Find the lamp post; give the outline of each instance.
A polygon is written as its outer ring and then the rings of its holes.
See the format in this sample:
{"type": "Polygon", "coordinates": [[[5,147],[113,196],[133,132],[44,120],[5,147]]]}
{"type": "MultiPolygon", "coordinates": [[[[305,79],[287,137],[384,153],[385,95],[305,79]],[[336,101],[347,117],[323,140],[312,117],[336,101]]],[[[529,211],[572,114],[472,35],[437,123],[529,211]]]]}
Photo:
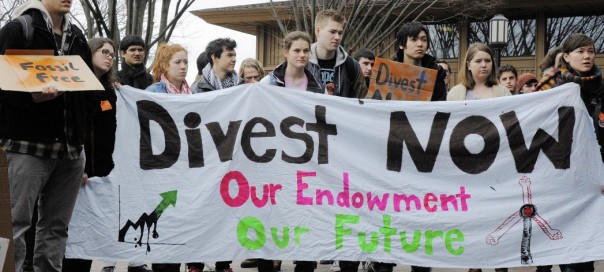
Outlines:
{"type": "Polygon", "coordinates": [[[500,67],[500,63],[501,51],[507,47],[508,41],[508,36],[509,20],[501,14],[496,14],[489,22],[489,44],[495,51],[494,61],[497,68],[500,67]]]}

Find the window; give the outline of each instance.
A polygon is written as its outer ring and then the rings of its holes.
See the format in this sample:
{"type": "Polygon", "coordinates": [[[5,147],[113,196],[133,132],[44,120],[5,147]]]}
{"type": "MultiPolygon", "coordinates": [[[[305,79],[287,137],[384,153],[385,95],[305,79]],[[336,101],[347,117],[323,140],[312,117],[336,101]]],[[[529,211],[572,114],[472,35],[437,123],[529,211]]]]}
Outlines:
{"type": "Polygon", "coordinates": [[[458,28],[456,24],[432,24],[427,26],[429,30],[430,42],[430,47],[428,53],[434,57],[440,59],[445,59],[458,58],[459,54],[459,41],[460,37],[458,28]]]}
{"type": "Polygon", "coordinates": [[[586,16],[549,18],[547,19],[546,34],[546,49],[548,50],[563,43],[564,39],[570,34],[575,33],[583,33],[592,38],[595,42],[595,48],[597,53],[604,53],[604,15],[598,16],[586,16]]]}
{"type": "MultiPolygon", "coordinates": [[[[535,56],[536,19],[522,19],[520,20],[510,20],[510,26],[508,36],[508,43],[506,48],[501,52],[501,56],[535,56]]],[[[486,22],[474,22],[470,23],[469,39],[469,43],[480,42],[488,44],[489,22],[485,21],[486,22]]]]}

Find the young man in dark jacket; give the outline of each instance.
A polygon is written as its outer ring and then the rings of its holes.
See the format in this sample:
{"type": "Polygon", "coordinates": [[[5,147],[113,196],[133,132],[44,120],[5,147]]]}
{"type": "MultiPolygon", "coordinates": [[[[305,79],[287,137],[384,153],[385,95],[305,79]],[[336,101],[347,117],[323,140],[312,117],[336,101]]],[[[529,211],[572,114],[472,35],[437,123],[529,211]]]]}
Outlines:
{"type": "Polygon", "coordinates": [[[329,94],[345,97],[358,98],[366,98],[367,89],[362,71],[358,62],[351,58],[340,44],[346,18],[335,10],[328,9],[320,12],[316,15],[315,22],[315,34],[317,38],[317,42],[311,45],[311,49],[310,62],[321,66],[321,75],[323,83],[326,87],[329,94]]]}
{"type": "Polygon", "coordinates": [[[402,27],[396,35],[399,48],[397,50],[394,60],[411,65],[432,69],[438,71],[436,80],[432,96],[431,101],[445,101],[447,93],[445,80],[446,76],[446,71],[436,63],[436,58],[428,54],[427,53],[430,43],[429,31],[426,26],[418,22],[410,22],[403,25],[402,27]]]}
{"type": "Polygon", "coordinates": [[[237,45],[235,41],[229,38],[220,38],[210,42],[207,46],[205,51],[209,63],[202,69],[202,73],[200,79],[192,84],[191,87],[193,93],[199,93],[223,89],[235,86],[240,84],[240,78],[235,69],[236,57],[236,53],[235,49],[237,45]]]}
{"type": "MultiPolygon", "coordinates": [[[[35,271],[61,271],[67,238],[67,229],[83,177],[85,156],[82,152],[90,114],[86,107],[88,92],[61,92],[50,85],[45,87],[41,93],[33,93],[9,91],[0,91],[0,147],[6,149],[9,169],[8,173],[11,197],[11,208],[17,272],[21,272],[26,252],[24,234],[31,226],[37,229],[35,241],[33,265],[35,271]],[[39,220],[32,226],[33,207],[37,199],[39,220]]],[[[69,22],[71,3],[59,0],[30,0],[15,10],[14,15],[25,15],[30,18],[33,31],[31,42],[24,38],[24,28],[18,20],[11,21],[0,30],[0,54],[4,54],[7,49],[49,49],[54,51],[55,55],[79,55],[91,68],[91,52],[81,31],[69,22]]]]}
{"type": "Polygon", "coordinates": [[[121,64],[121,69],[118,73],[118,77],[121,84],[144,90],[153,83],[153,78],[146,70],[144,65],[145,57],[145,43],[141,37],[137,35],[128,35],[121,40],[120,47],[120,55],[123,60],[121,64]]]}

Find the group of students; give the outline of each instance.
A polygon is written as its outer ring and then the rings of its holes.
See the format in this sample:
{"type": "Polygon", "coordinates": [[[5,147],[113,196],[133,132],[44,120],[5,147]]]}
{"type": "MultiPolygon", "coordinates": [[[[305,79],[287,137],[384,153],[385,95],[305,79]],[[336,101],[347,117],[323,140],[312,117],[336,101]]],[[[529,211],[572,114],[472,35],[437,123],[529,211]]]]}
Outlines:
{"type": "MultiPolygon", "coordinates": [[[[89,271],[91,261],[64,259],[67,230],[80,185],[87,183],[87,176],[105,176],[113,169],[112,153],[114,148],[116,124],[116,91],[121,84],[157,93],[178,94],[192,94],[218,90],[246,83],[259,83],[343,97],[361,99],[367,98],[367,90],[375,56],[369,49],[360,50],[353,59],[341,45],[346,18],[334,10],[323,10],[315,18],[315,44],[308,33],[295,31],[286,35],[283,42],[284,61],[267,74],[257,60],[247,59],[241,64],[239,73],[235,71],[237,42],[228,38],[215,39],[198,58],[198,77],[190,86],[186,80],[188,69],[188,54],[185,48],[177,44],[158,46],[150,74],[145,69],[145,44],[140,36],[127,36],[120,42],[119,53],[112,40],[105,38],[86,39],[80,30],[69,22],[70,3],[59,0],[30,0],[16,10],[16,15],[30,15],[35,30],[33,43],[25,44],[22,25],[15,19],[0,29],[0,55],[8,49],[53,49],[56,55],[79,55],[87,63],[106,90],[93,92],[63,92],[48,86],[40,93],[0,91],[0,145],[7,153],[16,263],[16,271],[21,272],[27,265],[26,248],[32,249],[32,271],[89,271]],[[123,60],[120,70],[116,75],[112,69],[118,54],[123,60]],[[35,225],[35,240],[28,245],[25,236],[35,225]]],[[[485,99],[548,89],[569,82],[581,85],[581,96],[588,110],[593,115],[600,146],[604,120],[597,120],[602,110],[604,91],[601,72],[595,64],[594,40],[583,34],[571,34],[557,50],[549,53],[543,78],[538,81],[534,75],[518,75],[515,69],[505,66],[497,70],[490,47],[482,43],[471,44],[459,71],[459,84],[448,90],[447,86],[451,73],[449,65],[429,55],[430,40],[428,28],[418,21],[404,24],[397,34],[397,50],[393,60],[438,71],[431,101],[485,99]]],[[[594,272],[593,262],[560,265],[562,272],[594,272]]],[[[312,272],[316,267],[316,261],[296,261],[295,272],[312,272]]],[[[257,260],[259,272],[272,272],[279,269],[272,260],[257,260]]],[[[357,272],[360,262],[341,260],[338,265],[342,272],[357,272]]],[[[153,271],[179,271],[180,264],[152,264],[153,271]]],[[[150,271],[145,264],[130,263],[128,271],[150,271]]],[[[230,262],[216,262],[216,271],[231,271],[230,262]]],[[[203,263],[188,263],[189,272],[203,271],[203,263]]],[[[412,272],[432,271],[429,267],[412,266],[412,272]]],[[[113,271],[115,263],[106,263],[103,272],[113,271]]],[[[537,267],[538,272],[551,271],[551,266],[537,267]]],[[[390,269],[396,264],[373,263],[390,269]]],[[[508,271],[502,267],[495,271],[508,271]]]]}

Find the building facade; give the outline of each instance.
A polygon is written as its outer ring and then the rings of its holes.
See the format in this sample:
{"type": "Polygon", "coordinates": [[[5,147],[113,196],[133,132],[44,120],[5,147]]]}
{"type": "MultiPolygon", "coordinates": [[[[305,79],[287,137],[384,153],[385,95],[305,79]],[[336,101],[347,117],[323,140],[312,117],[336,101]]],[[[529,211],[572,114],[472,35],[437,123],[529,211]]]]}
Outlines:
{"type": "MultiPolygon", "coordinates": [[[[396,9],[389,9],[389,14],[380,14],[376,16],[388,16],[389,22],[396,22],[400,25],[407,21],[415,19],[429,25],[431,40],[429,53],[435,57],[447,60],[452,66],[454,83],[458,81],[457,74],[460,64],[469,45],[474,42],[488,43],[489,25],[488,21],[496,14],[501,14],[509,20],[508,43],[501,53],[501,65],[510,64],[516,67],[519,73],[530,72],[540,77],[541,71],[538,67],[548,50],[560,44],[568,34],[579,32],[585,33],[594,39],[597,55],[596,62],[601,68],[604,63],[604,1],[598,0],[536,0],[530,1],[508,0],[491,0],[488,6],[467,1],[441,0],[429,8],[420,7],[409,14],[404,20],[398,21],[401,13],[396,9]],[[464,2],[466,6],[461,6],[458,2],[464,2]]],[[[269,70],[283,61],[283,51],[281,43],[283,35],[279,29],[275,14],[290,28],[295,28],[295,17],[302,13],[313,14],[297,5],[298,12],[293,12],[294,6],[291,1],[237,6],[193,11],[192,13],[209,23],[257,36],[257,57],[269,70]]],[[[378,57],[391,58],[396,50],[395,34],[398,28],[384,28],[385,34],[377,45],[369,48],[378,53],[378,57]]],[[[365,45],[361,45],[356,48],[348,48],[345,39],[344,46],[351,54],[365,45]]],[[[378,7],[387,5],[387,1],[375,0],[378,7]]],[[[345,10],[354,12],[354,7],[345,10]]],[[[365,12],[376,13],[374,9],[365,12]]],[[[354,14],[363,14],[363,10],[354,14]]]]}

